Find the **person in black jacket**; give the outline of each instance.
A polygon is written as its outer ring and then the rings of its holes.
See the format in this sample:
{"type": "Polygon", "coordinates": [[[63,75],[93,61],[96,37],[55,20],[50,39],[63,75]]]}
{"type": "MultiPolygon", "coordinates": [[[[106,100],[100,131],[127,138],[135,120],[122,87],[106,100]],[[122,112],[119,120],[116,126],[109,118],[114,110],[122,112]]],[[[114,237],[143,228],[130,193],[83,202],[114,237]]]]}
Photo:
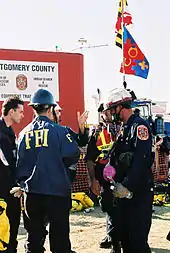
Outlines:
{"type": "Polygon", "coordinates": [[[24,115],[23,114],[24,110],[23,106],[24,102],[17,97],[11,95],[2,105],[2,116],[0,120],[0,198],[4,199],[7,204],[7,214],[10,224],[10,239],[9,244],[7,250],[8,253],[17,253],[17,237],[18,229],[20,222],[20,214],[21,212],[19,199],[14,198],[10,193],[10,189],[15,185],[15,180],[16,158],[16,142],[15,144],[16,139],[15,134],[11,126],[15,123],[19,124],[24,115]]]}

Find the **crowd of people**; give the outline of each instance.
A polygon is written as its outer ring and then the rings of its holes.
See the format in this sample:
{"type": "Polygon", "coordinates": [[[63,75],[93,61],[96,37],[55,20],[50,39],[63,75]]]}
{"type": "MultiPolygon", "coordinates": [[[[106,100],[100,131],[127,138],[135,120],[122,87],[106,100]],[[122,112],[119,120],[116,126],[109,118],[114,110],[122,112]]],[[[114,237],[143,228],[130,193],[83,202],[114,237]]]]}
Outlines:
{"type": "Polygon", "coordinates": [[[25,253],[43,253],[46,236],[49,232],[50,249],[52,253],[73,253],[69,236],[69,215],[71,207],[71,190],[76,172],[76,164],[79,160],[80,152],[79,148],[87,145],[87,152],[86,159],[89,175],[91,192],[96,196],[100,196],[101,209],[107,213],[107,236],[100,246],[111,248],[111,253],[137,253],[147,253],[151,252],[148,242],[148,236],[151,225],[154,190],[154,181],[152,171],[152,167],[154,160],[154,153],[152,147],[152,133],[149,125],[138,113],[134,113],[131,107],[133,98],[130,92],[125,89],[113,89],[110,93],[107,101],[100,106],[99,110],[102,120],[98,128],[93,130],[90,136],[86,124],[88,113],[78,114],[79,133],[74,132],[71,128],[60,125],[61,109],[50,92],[44,89],[40,89],[33,94],[29,106],[32,107],[35,116],[32,122],[23,129],[16,142],[15,134],[11,127],[15,123],[19,124],[24,116],[24,102],[17,97],[10,97],[2,104],[2,116],[0,122],[0,177],[1,181],[0,188],[0,215],[6,212],[6,224],[0,233],[0,252],[17,253],[17,237],[21,214],[21,199],[23,204],[22,214],[27,235],[25,246],[25,253]],[[47,233],[47,223],[50,227],[47,233]]]}

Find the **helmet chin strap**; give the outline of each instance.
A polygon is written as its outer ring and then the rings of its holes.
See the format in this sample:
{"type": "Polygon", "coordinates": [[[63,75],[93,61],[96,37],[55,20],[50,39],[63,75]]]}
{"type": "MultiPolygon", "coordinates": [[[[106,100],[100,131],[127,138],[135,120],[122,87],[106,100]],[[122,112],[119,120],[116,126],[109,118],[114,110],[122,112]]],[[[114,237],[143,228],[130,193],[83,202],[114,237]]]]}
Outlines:
{"type": "Polygon", "coordinates": [[[59,121],[56,115],[55,108],[54,104],[52,107],[52,111],[54,119],[55,124],[56,123],[59,123],[59,121]]]}
{"type": "Polygon", "coordinates": [[[120,121],[120,115],[121,111],[125,108],[123,107],[121,108],[117,114],[116,111],[117,107],[115,107],[115,112],[112,116],[112,119],[115,123],[119,123],[117,122],[120,121]]]}

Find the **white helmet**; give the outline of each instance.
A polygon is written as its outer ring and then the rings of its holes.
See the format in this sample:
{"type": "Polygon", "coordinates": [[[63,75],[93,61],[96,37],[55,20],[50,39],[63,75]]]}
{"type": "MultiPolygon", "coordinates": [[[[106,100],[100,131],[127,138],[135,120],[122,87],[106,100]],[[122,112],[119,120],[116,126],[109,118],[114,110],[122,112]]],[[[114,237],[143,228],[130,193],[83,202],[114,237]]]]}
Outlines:
{"type": "Polygon", "coordinates": [[[108,110],[112,108],[117,107],[115,106],[122,104],[120,105],[130,106],[132,101],[132,97],[131,95],[126,89],[122,88],[116,88],[112,90],[109,93],[109,94],[105,107],[106,109],[104,110],[108,110]]]}

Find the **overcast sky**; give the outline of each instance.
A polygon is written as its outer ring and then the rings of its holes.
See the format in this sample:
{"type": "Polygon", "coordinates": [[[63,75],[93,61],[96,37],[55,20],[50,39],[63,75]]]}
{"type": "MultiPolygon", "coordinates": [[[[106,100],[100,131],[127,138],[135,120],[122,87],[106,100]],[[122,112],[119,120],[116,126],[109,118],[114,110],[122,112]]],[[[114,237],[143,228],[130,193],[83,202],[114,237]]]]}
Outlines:
{"type": "MultiPolygon", "coordinates": [[[[90,100],[91,96],[96,93],[97,86],[101,89],[103,93],[115,87],[121,87],[122,83],[122,75],[119,71],[121,59],[121,50],[114,45],[115,36],[114,29],[117,16],[118,0],[47,0],[0,0],[1,7],[0,20],[1,27],[0,48],[21,49],[29,49],[55,51],[55,45],[59,45],[63,51],[71,51],[79,46],[77,41],[80,37],[84,37],[90,45],[100,45],[107,44],[110,46],[106,47],[84,49],[83,52],[85,59],[85,84],[86,100],[90,100]]],[[[170,101],[169,72],[170,74],[170,22],[169,18],[170,0],[159,1],[151,0],[128,0],[129,8],[133,18],[133,26],[130,32],[147,58],[150,64],[150,72],[147,80],[132,76],[127,76],[127,79],[129,88],[133,88],[139,97],[148,97],[157,100],[161,100],[170,101]]],[[[75,52],[81,52],[78,48],[75,52]]]]}

